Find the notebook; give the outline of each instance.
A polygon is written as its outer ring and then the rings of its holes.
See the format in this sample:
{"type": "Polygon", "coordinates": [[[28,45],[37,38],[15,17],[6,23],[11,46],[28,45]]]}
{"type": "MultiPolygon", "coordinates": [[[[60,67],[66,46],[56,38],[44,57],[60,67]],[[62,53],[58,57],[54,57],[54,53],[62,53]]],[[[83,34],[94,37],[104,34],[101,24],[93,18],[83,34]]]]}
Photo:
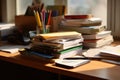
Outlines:
{"type": "Polygon", "coordinates": [[[78,59],[76,60],[72,59],[70,60],[62,59],[59,59],[55,60],[55,65],[66,68],[74,68],[85,64],[91,61],[89,60],[78,59]]]}

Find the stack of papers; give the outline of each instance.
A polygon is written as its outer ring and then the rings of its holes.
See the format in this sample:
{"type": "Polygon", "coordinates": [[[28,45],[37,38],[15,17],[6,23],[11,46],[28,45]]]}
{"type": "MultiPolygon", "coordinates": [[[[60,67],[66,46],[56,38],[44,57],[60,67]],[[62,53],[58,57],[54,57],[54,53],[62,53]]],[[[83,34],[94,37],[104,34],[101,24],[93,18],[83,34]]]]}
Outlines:
{"type": "Polygon", "coordinates": [[[3,45],[5,46],[0,46],[0,51],[2,51],[10,53],[15,53],[19,51],[19,49],[24,48],[30,48],[30,45],[25,45],[27,46],[21,45],[3,45]]]}

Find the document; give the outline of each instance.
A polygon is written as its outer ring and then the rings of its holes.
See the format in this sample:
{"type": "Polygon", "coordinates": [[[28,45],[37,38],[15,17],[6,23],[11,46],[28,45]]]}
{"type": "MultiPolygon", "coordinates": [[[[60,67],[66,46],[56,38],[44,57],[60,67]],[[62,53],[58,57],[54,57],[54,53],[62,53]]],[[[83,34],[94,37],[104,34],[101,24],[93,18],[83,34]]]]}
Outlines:
{"type": "Polygon", "coordinates": [[[0,51],[3,51],[9,53],[15,53],[19,51],[19,49],[24,48],[30,48],[30,45],[25,45],[27,46],[21,45],[2,45],[4,46],[0,46],[0,51]]]}

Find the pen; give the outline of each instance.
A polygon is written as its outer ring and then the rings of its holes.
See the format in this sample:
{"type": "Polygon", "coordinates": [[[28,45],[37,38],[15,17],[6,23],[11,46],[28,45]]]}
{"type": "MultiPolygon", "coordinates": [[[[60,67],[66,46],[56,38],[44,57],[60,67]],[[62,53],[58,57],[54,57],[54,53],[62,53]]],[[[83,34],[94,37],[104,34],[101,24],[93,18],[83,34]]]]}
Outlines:
{"type": "Polygon", "coordinates": [[[105,57],[67,57],[69,58],[64,58],[64,60],[81,60],[79,59],[84,60],[110,60],[119,62],[120,60],[120,59],[113,58],[105,57]]]}
{"type": "Polygon", "coordinates": [[[66,60],[77,60],[81,59],[88,60],[102,60],[104,58],[96,57],[69,57],[67,58],[63,58],[66,60]]]}

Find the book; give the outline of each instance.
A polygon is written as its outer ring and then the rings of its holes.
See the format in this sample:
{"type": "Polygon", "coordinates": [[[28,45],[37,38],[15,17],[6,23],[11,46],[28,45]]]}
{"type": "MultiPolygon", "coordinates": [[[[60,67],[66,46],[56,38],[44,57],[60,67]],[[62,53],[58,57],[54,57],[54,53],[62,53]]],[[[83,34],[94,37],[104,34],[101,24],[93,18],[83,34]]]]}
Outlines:
{"type": "Polygon", "coordinates": [[[51,63],[52,61],[52,64],[55,60],[52,55],[49,55],[38,52],[30,50],[31,49],[23,48],[25,49],[20,49],[19,51],[22,56],[28,56],[26,57],[37,59],[42,60],[46,62],[50,62],[51,63]]]}
{"type": "Polygon", "coordinates": [[[93,17],[91,14],[87,14],[85,15],[64,15],[64,18],[67,19],[87,19],[93,17]]]}
{"type": "Polygon", "coordinates": [[[58,66],[66,68],[74,68],[85,64],[90,62],[90,60],[81,60],[83,59],[76,60],[72,59],[74,60],[70,59],[72,60],[59,59],[56,59],[55,61],[55,65],[58,66]]]}
{"type": "Polygon", "coordinates": [[[43,42],[35,41],[34,39],[32,42],[32,46],[40,45],[44,46],[48,46],[55,47],[60,50],[61,50],[69,48],[76,46],[82,45],[83,40],[82,36],[81,38],[74,38],[70,39],[72,38],[68,39],[70,38],[66,39],[59,39],[51,40],[43,42]]]}
{"type": "Polygon", "coordinates": [[[116,61],[120,61],[120,45],[116,46],[108,46],[104,47],[101,51],[100,49],[100,54],[98,54],[102,57],[109,58],[112,60],[116,61]]]}
{"type": "Polygon", "coordinates": [[[81,54],[82,50],[82,45],[76,46],[69,48],[68,49],[60,50],[56,48],[50,47],[52,46],[44,46],[38,45],[40,46],[36,45],[38,46],[33,46],[30,48],[31,50],[39,53],[39,52],[45,54],[54,56],[54,58],[62,58],[74,56],[74,55],[81,54]]]}
{"type": "Polygon", "coordinates": [[[90,18],[88,19],[65,19],[61,20],[61,26],[68,26],[66,27],[71,26],[78,27],[87,26],[85,27],[90,26],[100,26],[102,23],[102,19],[100,18],[90,18]]]}
{"type": "Polygon", "coordinates": [[[82,35],[84,39],[98,39],[106,37],[109,35],[111,35],[111,31],[102,31],[96,34],[90,34],[92,35],[88,34],[90,35],[84,34],[82,35]]]}
{"type": "Polygon", "coordinates": [[[63,31],[65,32],[56,32],[43,34],[38,34],[33,38],[40,41],[52,40],[57,39],[68,38],[72,38],[81,37],[81,33],[74,31],[65,31],[67,32],[63,31]]]}
{"type": "Polygon", "coordinates": [[[104,38],[98,39],[91,40],[93,39],[89,40],[84,40],[83,45],[86,47],[92,48],[101,47],[105,45],[111,44],[114,40],[113,41],[113,36],[111,35],[104,38]]]}
{"type": "Polygon", "coordinates": [[[58,28],[62,31],[76,31],[83,34],[96,34],[102,31],[106,30],[106,26],[96,26],[82,27],[78,27],[68,26],[64,27],[66,26],[61,26],[58,28]]]}
{"type": "Polygon", "coordinates": [[[80,55],[82,52],[82,45],[73,47],[63,50],[57,52],[53,54],[56,58],[62,59],[67,57],[71,57],[76,55],[80,55]]]}

